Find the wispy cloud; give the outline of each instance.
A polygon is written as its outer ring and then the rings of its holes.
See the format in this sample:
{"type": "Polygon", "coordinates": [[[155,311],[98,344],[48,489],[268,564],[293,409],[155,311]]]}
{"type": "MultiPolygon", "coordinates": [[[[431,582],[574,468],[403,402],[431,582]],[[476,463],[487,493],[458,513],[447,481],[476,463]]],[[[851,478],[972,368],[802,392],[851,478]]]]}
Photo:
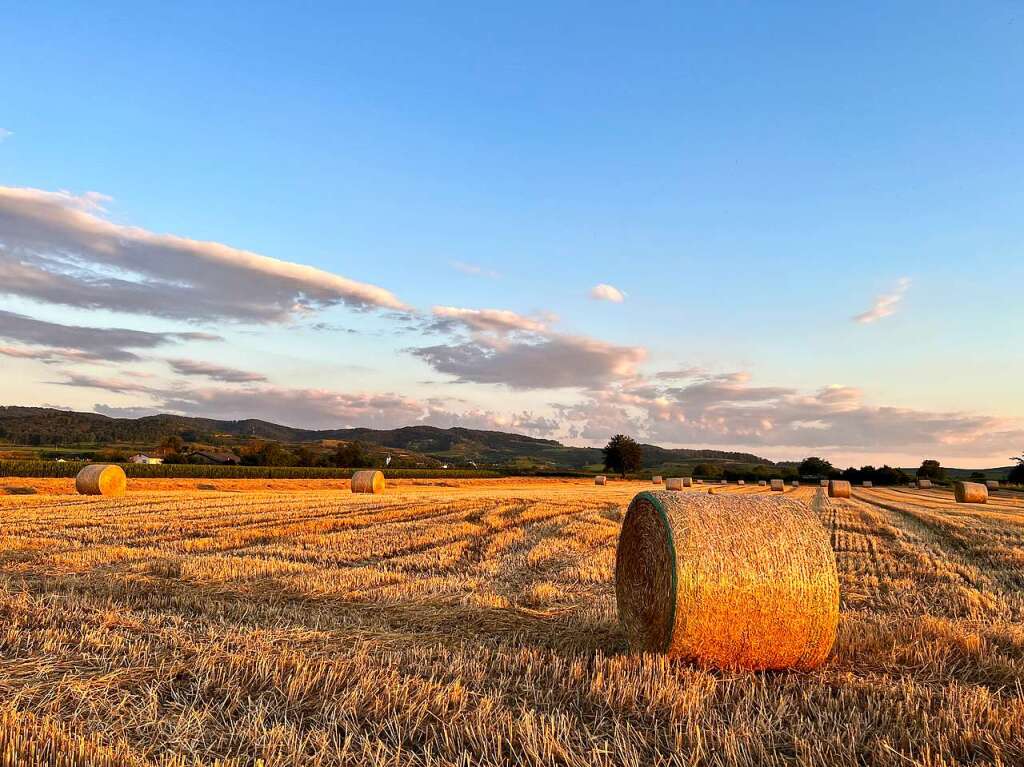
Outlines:
{"type": "Polygon", "coordinates": [[[590,297],[596,300],[601,300],[616,303],[621,303],[625,300],[626,294],[610,284],[601,283],[594,286],[590,292],[590,297]]]}
{"type": "Polygon", "coordinates": [[[95,194],[80,195],[0,186],[0,293],[79,308],[103,309],[193,321],[228,320],[255,323],[279,322],[339,304],[358,309],[390,309],[408,311],[407,307],[389,290],[300,264],[280,260],[215,242],[200,241],[113,223],[100,216],[106,198],[95,194]]]}
{"type": "Polygon", "coordinates": [[[12,131],[0,127],[0,142],[2,142],[8,138],[14,135],[12,131]]]}
{"type": "Polygon", "coordinates": [[[231,383],[242,383],[267,382],[266,376],[260,374],[204,362],[186,359],[170,359],[168,363],[176,373],[188,376],[202,376],[213,380],[231,383]]]}
{"type": "Polygon", "coordinates": [[[868,310],[853,317],[854,321],[863,324],[868,324],[892,315],[896,310],[911,284],[910,278],[904,277],[898,281],[896,286],[891,292],[879,295],[875,299],[872,307],[868,310]]]}
{"type": "Polygon", "coordinates": [[[458,261],[450,261],[450,266],[454,269],[465,274],[473,276],[484,277],[495,279],[501,276],[499,272],[475,264],[458,261]]]}

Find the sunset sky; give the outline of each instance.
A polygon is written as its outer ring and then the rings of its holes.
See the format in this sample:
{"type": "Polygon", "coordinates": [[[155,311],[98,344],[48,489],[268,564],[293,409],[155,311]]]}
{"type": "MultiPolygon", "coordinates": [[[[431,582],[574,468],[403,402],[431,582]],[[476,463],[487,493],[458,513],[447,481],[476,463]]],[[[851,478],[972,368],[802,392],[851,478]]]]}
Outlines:
{"type": "Polygon", "coordinates": [[[616,431],[668,446],[743,449],[778,460],[820,454],[839,464],[918,464],[923,457],[961,466],[998,466],[1024,449],[1024,258],[1024,8],[1013,2],[862,4],[513,3],[327,4],[18,4],[3,11],[0,95],[0,404],[57,406],[128,417],[167,411],[229,419],[253,417],[304,427],[456,425],[514,431],[575,444],[602,444],[616,431]]]}

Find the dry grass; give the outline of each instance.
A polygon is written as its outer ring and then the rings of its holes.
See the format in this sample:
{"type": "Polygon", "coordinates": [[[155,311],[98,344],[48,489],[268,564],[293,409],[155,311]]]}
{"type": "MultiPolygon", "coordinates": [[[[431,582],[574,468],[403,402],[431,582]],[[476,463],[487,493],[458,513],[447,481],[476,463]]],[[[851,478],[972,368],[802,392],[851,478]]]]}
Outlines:
{"type": "MultiPolygon", "coordinates": [[[[812,487],[786,489],[786,497],[809,503],[827,527],[837,558],[843,603],[835,654],[816,672],[715,673],[656,656],[627,655],[616,617],[613,576],[615,544],[626,504],[646,483],[467,481],[453,487],[422,480],[396,483],[382,495],[351,495],[346,487],[275,492],[137,492],[118,498],[0,495],[0,765],[242,764],[293,765],[526,765],[1021,764],[1024,758],[1024,502],[993,498],[988,506],[955,506],[948,491],[856,489],[851,500],[829,499],[812,487]]],[[[716,493],[768,493],[768,487],[728,485],[716,493]]]]}

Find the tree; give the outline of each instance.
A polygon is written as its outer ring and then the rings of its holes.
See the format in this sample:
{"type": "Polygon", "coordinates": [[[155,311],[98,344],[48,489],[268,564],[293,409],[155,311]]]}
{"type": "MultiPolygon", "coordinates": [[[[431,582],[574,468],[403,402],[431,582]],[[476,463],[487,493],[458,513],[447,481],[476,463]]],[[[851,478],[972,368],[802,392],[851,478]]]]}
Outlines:
{"type": "Polygon", "coordinates": [[[723,477],[723,472],[720,465],[711,463],[701,463],[694,466],[692,473],[694,477],[708,479],[717,479],[723,477]]]}
{"type": "Polygon", "coordinates": [[[1018,464],[1010,472],[1008,476],[1008,481],[1015,484],[1024,484],[1024,454],[1021,455],[1023,456],[1011,458],[1018,464]]]}
{"type": "Polygon", "coordinates": [[[986,480],[986,473],[979,471],[973,471],[970,475],[970,479],[975,480],[986,480]]]}
{"type": "Polygon", "coordinates": [[[357,468],[368,467],[372,465],[371,457],[367,453],[362,444],[358,441],[343,443],[338,445],[334,453],[332,460],[336,466],[346,468],[357,468]]]}
{"type": "Polygon", "coordinates": [[[623,477],[627,473],[637,471],[641,466],[643,454],[642,448],[636,441],[629,437],[618,433],[612,437],[603,450],[605,470],[619,472],[623,477]]]}
{"type": "Polygon", "coordinates": [[[923,461],[920,467],[917,471],[917,476],[921,478],[940,481],[945,479],[945,471],[937,460],[929,459],[923,461]]]}
{"type": "Polygon", "coordinates": [[[242,465],[271,466],[295,466],[295,456],[276,442],[257,442],[241,452],[242,465]]]}
{"type": "Polygon", "coordinates": [[[828,461],[818,457],[808,457],[800,464],[798,472],[800,476],[826,478],[834,476],[838,473],[833,465],[828,461]]]}

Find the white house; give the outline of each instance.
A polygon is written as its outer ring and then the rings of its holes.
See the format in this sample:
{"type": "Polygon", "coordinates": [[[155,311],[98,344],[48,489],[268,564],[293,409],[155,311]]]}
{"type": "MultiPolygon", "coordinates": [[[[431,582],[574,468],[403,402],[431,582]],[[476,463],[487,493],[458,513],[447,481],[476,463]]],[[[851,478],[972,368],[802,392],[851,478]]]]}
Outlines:
{"type": "Polygon", "coordinates": [[[162,464],[163,460],[162,458],[152,457],[142,454],[137,454],[130,457],[129,462],[137,464],[162,464]]]}

